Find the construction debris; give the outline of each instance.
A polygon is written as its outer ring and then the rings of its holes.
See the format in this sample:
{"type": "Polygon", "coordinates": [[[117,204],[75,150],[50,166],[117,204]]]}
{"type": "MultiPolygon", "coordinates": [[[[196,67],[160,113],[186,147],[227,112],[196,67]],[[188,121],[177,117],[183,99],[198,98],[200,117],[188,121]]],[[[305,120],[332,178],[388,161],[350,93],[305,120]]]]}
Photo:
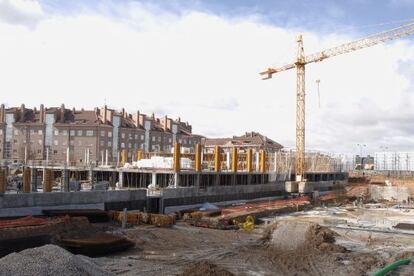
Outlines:
{"type": "Polygon", "coordinates": [[[46,245],[38,248],[24,250],[18,253],[12,253],[0,259],[0,275],[21,275],[44,276],[52,276],[56,275],[65,276],[87,276],[94,275],[109,276],[113,274],[104,270],[90,259],[80,255],[74,255],[62,248],[54,245],[46,245]]]}

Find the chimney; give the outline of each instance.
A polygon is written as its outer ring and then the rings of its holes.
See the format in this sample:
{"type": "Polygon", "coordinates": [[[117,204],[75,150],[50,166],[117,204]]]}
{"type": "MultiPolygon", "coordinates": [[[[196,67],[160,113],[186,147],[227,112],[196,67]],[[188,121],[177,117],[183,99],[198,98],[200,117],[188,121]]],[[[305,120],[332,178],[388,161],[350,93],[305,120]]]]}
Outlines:
{"type": "Polygon", "coordinates": [[[21,106],[21,111],[20,109],[21,114],[20,118],[20,122],[24,122],[25,116],[25,106],[23,103],[21,106]]]}
{"type": "Polygon", "coordinates": [[[60,123],[64,123],[65,121],[65,108],[64,104],[62,104],[60,110],[60,123]]]}
{"type": "Polygon", "coordinates": [[[45,114],[44,105],[42,104],[40,105],[39,118],[39,122],[43,124],[44,122],[45,115],[44,112],[45,114]]]}
{"type": "Polygon", "coordinates": [[[181,118],[179,116],[177,121],[180,123],[181,122],[181,118]]]}
{"type": "Polygon", "coordinates": [[[4,123],[5,119],[5,108],[4,104],[1,104],[0,109],[0,123],[4,123]]]}
{"type": "Polygon", "coordinates": [[[122,117],[123,117],[125,113],[125,109],[123,108],[122,107],[121,113],[122,117]]]}
{"type": "Polygon", "coordinates": [[[140,114],[139,109],[136,113],[136,117],[134,119],[134,123],[137,128],[141,127],[140,126],[140,114]]]}
{"type": "Polygon", "coordinates": [[[107,105],[104,105],[103,118],[103,123],[106,124],[107,122],[107,105]]]}
{"type": "Polygon", "coordinates": [[[144,126],[144,123],[146,115],[144,114],[139,114],[139,122],[140,126],[144,126]]]}
{"type": "Polygon", "coordinates": [[[163,127],[164,131],[167,131],[168,129],[167,123],[168,119],[167,115],[164,116],[163,127]]]}
{"type": "Polygon", "coordinates": [[[155,113],[152,113],[152,120],[155,121],[155,113]]]}

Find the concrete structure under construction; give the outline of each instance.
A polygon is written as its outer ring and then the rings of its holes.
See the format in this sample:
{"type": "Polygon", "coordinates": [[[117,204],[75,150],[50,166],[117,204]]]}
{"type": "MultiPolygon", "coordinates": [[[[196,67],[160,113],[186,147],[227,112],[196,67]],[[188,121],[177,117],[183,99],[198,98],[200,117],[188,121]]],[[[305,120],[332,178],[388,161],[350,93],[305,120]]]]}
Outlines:
{"type": "MultiPolygon", "coordinates": [[[[5,179],[0,176],[0,190],[4,192],[0,197],[0,216],[39,214],[42,209],[53,208],[97,208],[109,210],[134,209],[145,209],[152,212],[164,212],[170,208],[184,208],[206,202],[223,202],[237,200],[246,200],[270,197],[285,196],[291,193],[308,193],[331,190],[335,183],[345,185],[347,181],[347,174],[338,172],[314,173],[309,173],[305,176],[308,180],[306,187],[295,187],[285,185],[291,176],[289,170],[285,171],[279,168],[274,154],[260,151],[258,164],[254,165],[252,150],[248,150],[246,154],[239,153],[237,147],[232,150],[229,168],[225,168],[221,166],[224,157],[220,148],[216,147],[213,156],[201,151],[201,145],[196,145],[194,154],[181,154],[180,144],[175,144],[171,167],[162,169],[154,167],[140,167],[138,162],[132,165],[115,167],[101,166],[95,167],[61,166],[43,164],[27,166],[23,171],[23,182],[21,194],[13,194],[6,192],[5,179]],[[183,164],[189,160],[190,167],[183,169],[183,164]]],[[[1,169],[1,176],[5,173],[7,169],[1,169]]]]}

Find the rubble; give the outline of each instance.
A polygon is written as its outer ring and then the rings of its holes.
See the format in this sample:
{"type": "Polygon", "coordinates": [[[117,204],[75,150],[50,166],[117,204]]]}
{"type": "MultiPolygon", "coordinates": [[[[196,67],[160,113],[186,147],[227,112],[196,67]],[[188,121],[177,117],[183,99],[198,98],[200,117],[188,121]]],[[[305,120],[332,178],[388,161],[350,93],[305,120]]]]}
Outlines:
{"type": "Polygon", "coordinates": [[[62,248],[54,245],[46,245],[41,247],[24,250],[18,253],[12,253],[0,259],[0,275],[20,275],[43,276],[52,276],[56,275],[65,276],[88,276],[92,275],[101,276],[109,276],[115,275],[101,268],[90,259],[84,256],[78,255],[74,255],[62,248]]]}

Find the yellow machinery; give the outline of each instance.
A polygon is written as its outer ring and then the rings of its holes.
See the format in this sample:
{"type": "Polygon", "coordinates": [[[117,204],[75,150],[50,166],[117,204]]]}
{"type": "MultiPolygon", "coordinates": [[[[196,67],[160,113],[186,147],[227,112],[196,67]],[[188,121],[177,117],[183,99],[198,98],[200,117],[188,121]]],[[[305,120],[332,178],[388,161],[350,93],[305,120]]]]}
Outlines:
{"type": "Polygon", "coordinates": [[[304,55],[303,40],[301,35],[297,36],[298,50],[296,62],[277,68],[269,68],[265,71],[259,74],[266,77],[262,79],[267,79],[271,78],[273,74],[291,69],[296,68],[297,72],[297,94],[296,117],[296,154],[295,159],[296,181],[304,181],[305,165],[305,65],[310,63],[322,61],[327,58],[351,52],[368,47],[376,45],[380,43],[408,36],[414,33],[414,21],[397,28],[376,34],[348,43],[306,56],[304,55]]]}

